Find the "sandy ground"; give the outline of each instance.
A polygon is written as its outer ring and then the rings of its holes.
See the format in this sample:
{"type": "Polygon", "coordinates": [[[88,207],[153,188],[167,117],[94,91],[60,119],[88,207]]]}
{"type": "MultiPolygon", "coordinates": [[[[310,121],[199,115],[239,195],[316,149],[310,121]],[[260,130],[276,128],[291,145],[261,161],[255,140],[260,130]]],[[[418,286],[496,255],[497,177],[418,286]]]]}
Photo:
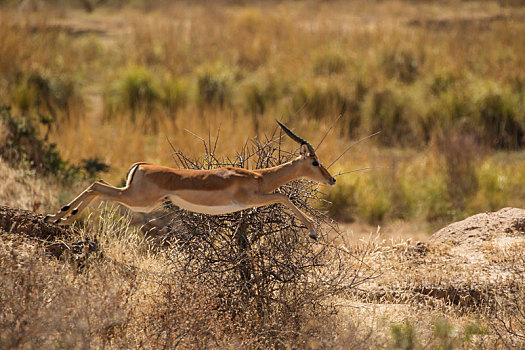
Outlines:
{"type": "Polygon", "coordinates": [[[397,221],[395,222],[391,222],[384,225],[376,225],[376,226],[361,222],[347,223],[339,223],[339,226],[342,231],[347,233],[347,237],[349,241],[354,243],[363,242],[367,242],[372,239],[379,242],[383,241],[387,244],[392,243],[397,243],[402,241],[411,240],[415,242],[419,241],[423,242],[427,242],[431,236],[431,228],[428,223],[418,222],[411,222],[397,221]]]}

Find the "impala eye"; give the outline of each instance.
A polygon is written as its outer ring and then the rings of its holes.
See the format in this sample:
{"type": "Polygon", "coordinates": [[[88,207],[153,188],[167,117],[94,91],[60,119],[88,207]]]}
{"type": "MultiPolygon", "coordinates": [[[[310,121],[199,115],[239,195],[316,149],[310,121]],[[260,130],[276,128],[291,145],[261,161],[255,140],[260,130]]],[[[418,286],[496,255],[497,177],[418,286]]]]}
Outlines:
{"type": "Polygon", "coordinates": [[[315,159],[312,163],[313,166],[319,166],[319,162],[316,160],[315,159]]]}

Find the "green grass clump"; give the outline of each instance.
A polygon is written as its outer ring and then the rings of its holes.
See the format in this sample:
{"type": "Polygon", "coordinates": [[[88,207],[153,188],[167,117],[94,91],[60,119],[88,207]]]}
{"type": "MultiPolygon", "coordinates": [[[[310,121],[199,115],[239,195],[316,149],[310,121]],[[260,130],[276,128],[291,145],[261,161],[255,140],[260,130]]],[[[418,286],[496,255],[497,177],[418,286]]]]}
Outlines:
{"type": "Polygon", "coordinates": [[[70,79],[64,77],[52,78],[40,73],[34,72],[22,79],[14,88],[12,94],[13,106],[22,112],[37,115],[47,115],[54,120],[60,122],[55,124],[58,128],[64,120],[69,120],[73,110],[73,106],[82,104],[76,84],[70,79]]]}
{"type": "Polygon", "coordinates": [[[188,104],[191,93],[191,86],[186,80],[182,79],[171,79],[165,84],[164,91],[164,102],[166,106],[171,113],[176,113],[180,110],[186,107],[187,103],[188,104]]]}
{"type": "Polygon", "coordinates": [[[409,113],[408,102],[406,98],[398,92],[392,89],[385,89],[379,91],[371,92],[368,98],[364,113],[368,121],[371,132],[388,130],[387,134],[384,131],[380,137],[380,141],[385,145],[389,146],[414,144],[416,135],[411,125],[411,121],[412,117],[409,113]]]}
{"type": "Polygon", "coordinates": [[[523,95],[519,95],[512,92],[498,92],[488,91],[478,100],[480,123],[482,127],[481,133],[489,145],[497,149],[519,149],[523,147],[525,140],[525,119],[523,116],[524,109],[523,104],[523,95]]]}
{"type": "Polygon", "coordinates": [[[399,185],[401,193],[400,199],[405,203],[405,215],[408,217],[415,217],[424,218],[429,221],[450,218],[452,207],[447,189],[447,178],[438,161],[432,154],[428,153],[417,157],[414,161],[407,164],[401,164],[397,167],[401,173],[399,176],[399,185]]]}
{"type": "Polygon", "coordinates": [[[288,87],[280,83],[277,79],[270,78],[268,79],[257,79],[247,82],[246,86],[243,89],[243,97],[245,109],[249,114],[256,115],[264,115],[268,110],[276,107],[280,99],[288,88],[288,87]]]}
{"type": "Polygon", "coordinates": [[[359,212],[359,216],[363,218],[368,222],[374,224],[380,223],[391,213],[392,205],[392,197],[387,184],[379,179],[382,177],[376,177],[373,176],[369,177],[362,177],[360,180],[361,184],[358,188],[357,195],[357,211],[359,212]]]}
{"type": "Polygon", "coordinates": [[[417,343],[415,330],[412,324],[408,322],[397,324],[392,324],[391,329],[392,345],[394,349],[412,350],[416,348],[417,343]]]}
{"type": "Polygon", "coordinates": [[[391,335],[391,344],[393,349],[413,350],[418,349],[424,349],[430,346],[433,349],[448,350],[469,348],[478,344],[474,340],[473,336],[481,336],[489,334],[488,330],[474,321],[459,326],[444,318],[436,318],[431,322],[432,333],[424,336],[428,337],[426,344],[421,339],[424,330],[409,321],[405,321],[401,323],[396,323],[392,324],[390,329],[391,335]]]}
{"type": "Polygon", "coordinates": [[[345,106],[350,104],[349,98],[344,91],[332,82],[330,81],[316,80],[312,82],[303,83],[298,86],[293,95],[292,104],[294,111],[299,111],[307,115],[311,118],[318,119],[322,119],[329,116],[337,115],[345,110],[345,106]]]}
{"type": "Polygon", "coordinates": [[[344,177],[346,178],[339,178],[338,180],[339,191],[329,191],[326,198],[331,204],[329,207],[329,213],[331,217],[348,222],[354,222],[360,213],[356,213],[357,205],[357,194],[358,182],[356,178],[344,177]]]}
{"type": "Polygon", "coordinates": [[[524,161],[522,152],[510,156],[503,153],[498,153],[480,163],[476,170],[477,180],[480,188],[469,203],[468,211],[471,213],[487,210],[495,210],[507,206],[512,206],[521,207],[525,196],[525,191],[522,185],[525,178],[524,161]]]}
{"type": "Polygon", "coordinates": [[[221,110],[232,105],[233,99],[233,93],[234,83],[237,79],[237,72],[231,68],[221,64],[215,64],[217,65],[201,68],[197,74],[197,89],[198,93],[197,100],[198,105],[201,110],[205,108],[221,109],[221,110]]]}
{"type": "Polygon", "coordinates": [[[382,57],[381,65],[383,68],[387,77],[391,79],[396,79],[407,84],[413,83],[417,79],[420,72],[420,59],[416,57],[415,53],[408,49],[400,50],[396,49],[392,52],[385,52],[382,57]]]}
{"type": "Polygon", "coordinates": [[[117,84],[117,93],[120,104],[132,111],[130,112],[133,120],[138,109],[144,109],[150,112],[154,107],[154,106],[162,101],[162,92],[156,75],[145,67],[131,66],[126,69],[121,79],[117,84]]]}

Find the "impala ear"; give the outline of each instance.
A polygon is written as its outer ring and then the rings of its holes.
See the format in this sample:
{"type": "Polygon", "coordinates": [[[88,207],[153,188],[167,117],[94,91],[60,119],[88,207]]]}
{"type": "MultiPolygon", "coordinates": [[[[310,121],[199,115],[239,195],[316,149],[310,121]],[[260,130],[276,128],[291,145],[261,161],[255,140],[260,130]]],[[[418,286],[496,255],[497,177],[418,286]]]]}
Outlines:
{"type": "Polygon", "coordinates": [[[310,151],[307,145],[308,144],[302,144],[300,148],[300,154],[305,157],[310,155],[310,151]]]}

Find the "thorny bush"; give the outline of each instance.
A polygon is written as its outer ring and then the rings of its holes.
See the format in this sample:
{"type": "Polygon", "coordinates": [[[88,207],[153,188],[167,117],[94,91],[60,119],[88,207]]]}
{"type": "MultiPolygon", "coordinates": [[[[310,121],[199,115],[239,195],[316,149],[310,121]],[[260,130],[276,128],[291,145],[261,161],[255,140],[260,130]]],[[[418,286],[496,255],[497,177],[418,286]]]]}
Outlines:
{"type": "MultiPolygon", "coordinates": [[[[323,233],[318,242],[311,239],[296,217],[278,205],[254,208],[231,214],[215,216],[197,214],[167,206],[164,211],[170,218],[169,230],[165,238],[172,248],[169,255],[171,264],[170,273],[162,279],[164,294],[158,304],[160,309],[154,313],[152,322],[158,326],[154,333],[157,345],[171,347],[181,343],[192,346],[205,347],[236,343],[242,346],[261,348],[289,346],[293,344],[303,346],[312,339],[330,342],[334,333],[336,308],[334,304],[335,296],[373,277],[373,272],[364,265],[359,257],[352,256],[344,247],[344,238],[334,222],[312,204],[321,200],[319,185],[310,181],[296,180],[276,190],[285,194],[301,209],[317,222],[323,233]]],[[[198,169],[209,169],[225,166],[231,166],[255,169],[270,167],[287,162],[298,155],[282,150],[282,137],[272,137],[265,140],[249,140],[235,158],[220,159],[215,156],[218,137],[212,142],[203,140],[206,155],[198,160],[191,160],[181,152],[174,149],[174,158],[183,168],[198,169]]]]}

